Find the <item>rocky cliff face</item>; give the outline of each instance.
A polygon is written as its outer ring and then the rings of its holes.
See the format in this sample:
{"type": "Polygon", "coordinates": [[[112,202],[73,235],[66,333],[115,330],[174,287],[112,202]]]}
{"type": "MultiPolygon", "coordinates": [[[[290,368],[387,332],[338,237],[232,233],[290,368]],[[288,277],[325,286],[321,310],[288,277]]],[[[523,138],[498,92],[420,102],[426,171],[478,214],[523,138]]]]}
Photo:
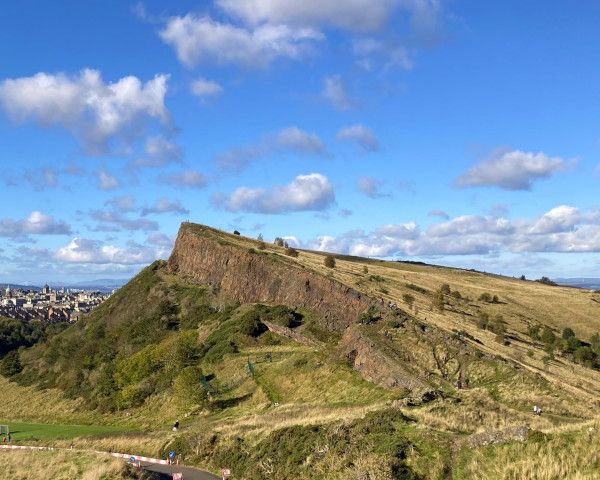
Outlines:
{"type": "Polygon", "coordinates": [[[293,260],[258,251],[253,251],[231,244],[211,234],[212,230],[196,225],[183,223],[180,229],[173,252],[168,262],[168,271],[195,282],[217,286],[222,294],[228,298],[242,303],[263,302],[273,304],[281,304],[296,308],[312,310],[320,315],[328,329],[340,331],[355,323],[360,315],[372,304],[371,300],[358,292],[332,279],[309,270],[297,264],[293,260]]]}

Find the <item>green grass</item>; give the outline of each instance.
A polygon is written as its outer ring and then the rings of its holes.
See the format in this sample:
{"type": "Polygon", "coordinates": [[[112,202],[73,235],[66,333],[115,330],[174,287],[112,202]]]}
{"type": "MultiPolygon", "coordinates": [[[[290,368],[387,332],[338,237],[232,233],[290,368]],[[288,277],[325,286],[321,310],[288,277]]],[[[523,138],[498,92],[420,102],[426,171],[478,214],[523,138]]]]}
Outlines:
{"type": "Polygon", "coordinates": [[[9,426],[13,442],[24,443],[28,441],[37,441],[67,439],[73,438],[124,433],[124,429],[117,427],[86,425],[74,425],[52,424],[32,423],[12,422],[4,420],[0,420],[0,424],[9,426]]]}

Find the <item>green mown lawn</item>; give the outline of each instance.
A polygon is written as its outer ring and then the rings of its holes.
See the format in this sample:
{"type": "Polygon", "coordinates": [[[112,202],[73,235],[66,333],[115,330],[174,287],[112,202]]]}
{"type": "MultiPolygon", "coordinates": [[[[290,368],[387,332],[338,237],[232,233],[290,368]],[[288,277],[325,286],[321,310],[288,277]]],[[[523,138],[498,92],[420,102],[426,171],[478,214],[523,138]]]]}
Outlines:
{"type": "Polygon", "coordinates": [[[123,428],[116,427],[85,425],[71,425],[49,424],[30,423],[12,422],[0,419],[0,425],[7,425],[9,426],[13,442],[23,443],[29,440],[39,440],[66,439],[85,436],[102,435],[126,432],[123,428]]]}

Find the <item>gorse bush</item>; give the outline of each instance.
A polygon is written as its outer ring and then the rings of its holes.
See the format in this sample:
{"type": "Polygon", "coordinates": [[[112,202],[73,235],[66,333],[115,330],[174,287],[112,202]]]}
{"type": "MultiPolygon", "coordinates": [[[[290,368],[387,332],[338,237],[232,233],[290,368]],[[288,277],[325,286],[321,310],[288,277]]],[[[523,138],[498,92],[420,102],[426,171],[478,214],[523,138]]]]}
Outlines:
{"type": "Polygon", "coordinates": [[[336,264],[335,258],[333,256],[329,255],[326,255],[324,259],[324,266],[328,268],[335,268],[336,264]]]}

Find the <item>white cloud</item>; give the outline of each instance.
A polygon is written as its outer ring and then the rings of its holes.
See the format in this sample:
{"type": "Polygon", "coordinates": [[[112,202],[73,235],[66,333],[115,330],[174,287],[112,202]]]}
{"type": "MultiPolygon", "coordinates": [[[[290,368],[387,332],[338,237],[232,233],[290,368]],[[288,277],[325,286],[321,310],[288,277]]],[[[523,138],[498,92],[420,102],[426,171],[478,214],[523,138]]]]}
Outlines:
{"type": "Polygon", "coordinates": [[[507,190],[530,190],[534,182],[541,179],[548,178],[567,167],[570,162],[560,157],[551,157],[542,152],[537,153],[516,150],[512,151],[501,151],[497,152],[459,177],[456,181],[457,187],[495,186],[507,190]]]}
{"type": "Polygon", "coordinates": [[[365,151],[371,152],[378,151],[380,147],[379,142],[373,131],[369,128],[361,124],[357,124],[343,128],[337,133],[336,138],[339,140],[349,140],[356,141],[361,148],[365,151]]]}
{"type": "Polygon", "coordinates": [[[172,248],[174,244],[174,239],[162,233],[157,232],[148,236],[146,243],[148,244],[155,245],[163,247],[172,248]]]}
{"type": "Polygon", "coordinates": [[[71,233],[71,227],[63,221],[57,221],[52,216],[44,214],[39,211],[33,211],[27,218],[22,220],[4,219],[0,219],[0,236],[7,237],[20,237],[30,235],[67,235],[71,233]]]}
{"type": "Polygon", "coordinates": [[[235,172],[243,169],[253,162],[263,157],[276,153],[293,153],[322,156],[327,155],[327,149],[319,137],[315,133],[307,132],[296,127],[287,127],[276,133],[267,135],[260,140],[257,144],[236,147],[221,153],[216,156],[216,161],[218,166],[222,170],[235,172]]]}
{"type": "Polygon", "coordinates": [[[157,222],[141,218],[132,219],[125,216],[120,212],[114,211],[95,210],[90,213],[92,219],[101,223],[93,230],[98,231],[118,231],[122,230],[131,231],[156,231],[159,227],[157,222]]]}
{"type": "Polygon", "coordinates": [[[413,25],[418,27],[426,21],[428,16],[437,16],[439,7],[436,0],[290,0],[217,0],[217,4],[226,12],[236,16],[251,24],[256,25],[264,23],[278,24],[282,23],[299,26],[331,26],[358,31],[379,30],[388,20],[394,11],[399,7],[411,12],[413,25]]]}
{"type": "Polygon", "coordinates": [[[133,196],[127,195],[125,196],[116,197],[106,201],[105,205],[112,207],[115,210],[121,212],[132,212],[135,208],[135,200],[133,196]]]}
{"type": "Polygon", "coordinates": [[[165,197],[161,197],[151,206],[147,206],[142,209],[141,215],[146,216],[150,214],[175,213],[180,215],[189,214],[189,210],[182,206],[179,200],[171,200],[165,197]]]}
{"type": "Polygon", "coordinates": [[[502,253],[510,253],[514,254],[552,252],[560,253],[571,252],[600,252],[600,216],[596,210],[584,214],[574,207],[563,205],[554,208],[534,219],[521,219],[513,221],[502,217],[470,215],[462,215],[443,222],[433,224],[422,231],[415,222],[383,226],[370,232],[351,231],[337,237],[327,236],[316,239],[305,245],[309,248],[334,251],[356,255],[379,256],[407,255],[412,256],[453,255],[476,255],[502,253]]]}
{"type": "Polygon", "coordinates": [[[189,14],[170,18],[160,35],[163,41],[175,49],[178,59],[189,68],[206,61],[212,61],[222,64],[237,64],[249,67],[264,67],[278,58],[298,59],[309,53],[311,43],[323,39],[322,34],[310,28],[292,28],[286,25],[262,25],[250,30],[229,24],[221,23],[210,18],[189,14]]]}
{"type": "Polygon", "coordinates": [[[108,172],[103,169],[97,172],[97,187],[102,190],[112,190],[118,188],[120,184],[119,180],[108,172]]]}
{"type": "Polygon", "coordinates": [[[240,187],[229,195],[216,198],[218,204],[233,212],[244,212],[276,214],[300,211],[320,211],[328,209],[335,203],[335,195],[332,185],[326,177],[317,173],[305,175],[299,175],[290,183],[286,185],[276,186],[269,189],[240,187]]]}
{"type": "Polygon", "coordinates": [[[205,175],[200,172],[192,170],[187,170],[180,173],[173,174],[167,177],[165,181],[166,183],[176,187],[182,187],[195,188],[197,189],[206,187],[207,181],[205,175]]]}
{"type": "Polygon", "coordinates": [[[145,148],[146,156],[129,162],[129,166],[133,168],[148,167],[160,167],[170,163],[180,163],[183,155],[181,148],[170,140],[161,135],[157,136],[152,136],[146,139],[145,148]]]}
{"type": "Polygon", "coordinates": [[[322,155],[326,153],[326,149],[318,135],[301,130],[296,127],[289,127],[281,130],[275,137],[273,143],[276,146],[282,149],[316,155],[322,155]]]}
{"type": "Polygon", "coordinates": [[[324,86],[321,95],[326,100],[337,110],[344,111],[351,109],[353,105],[353,103],[347,95],[345,85],[340,75],[332,75],[324,79],[324,86]]]}
{"type": "Polygon", "coordinates": [[[205,79],[205,78],[200,77],[195,80],[191,82],[190,87],[191,92],[196,96],[200,98],[213,97],[218,95],[223,92],[223,87],[219,84],[217,82],[205,79]]]}
{"type": "Polygon", "coordinates": [[[158,75],[144,84],[136,76],[128,76],[111,83],[104,83],[98,70],[84,69],[78,75],[52,74],[42,72],[32,76],[5,80],[0,83],[0,105],[14,122],[21,124],[32,120],[45,127],[62,126],[75,135],[89,153],[102,154],[114,147],[127,149],[143,132],[145,124],[152,118],[164,123],[169,120],[169,113],[164,103],[164,99],[167,89],[167,75],[158,75]]]}
{"type": "Polygon", "coordinates": [[[364,194],[370,198],[376,198],[389,197],[389,194],[385,194],[381,192],[381,188],[385,183],[385,181],[368,176],[363,176],[358,178],[357,183],[357,187],[360,192],[364,194]]]}
{"type": "Polygon", "coordinates": [[[150,263],[158,258],[159,252],[151,248],[146,248],[134,245],[127,248],[119,247],[111,245],[105,245],[98,241],[81,238],[74,238],[69,244],[57,250],[53,255],[56,260],[68,263],[93,264],[141,265],[150,263]]]}

